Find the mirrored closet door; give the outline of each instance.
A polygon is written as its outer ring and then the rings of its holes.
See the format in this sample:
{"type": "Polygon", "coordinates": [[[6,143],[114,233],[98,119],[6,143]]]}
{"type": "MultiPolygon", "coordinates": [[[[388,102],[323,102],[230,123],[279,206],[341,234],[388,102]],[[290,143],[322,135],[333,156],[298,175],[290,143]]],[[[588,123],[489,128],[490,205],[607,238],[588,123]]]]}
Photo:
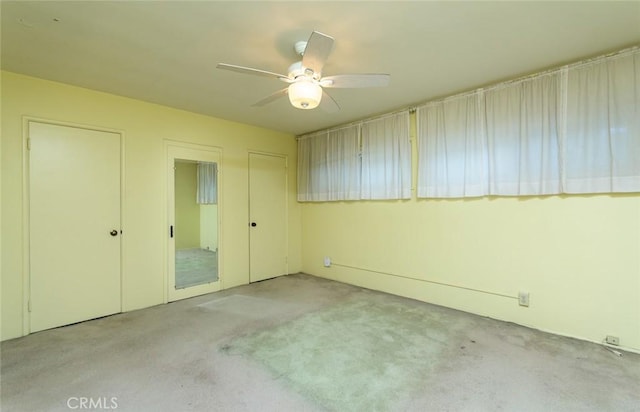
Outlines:
{"type": "Polygon", "coordinates": [[[168,287],[168,302],[220,290],[219,247],[219,153],[211,150],[198,150],[192,147],[180,147],[168,146],[168,251],[167,279],[168,287]]]}

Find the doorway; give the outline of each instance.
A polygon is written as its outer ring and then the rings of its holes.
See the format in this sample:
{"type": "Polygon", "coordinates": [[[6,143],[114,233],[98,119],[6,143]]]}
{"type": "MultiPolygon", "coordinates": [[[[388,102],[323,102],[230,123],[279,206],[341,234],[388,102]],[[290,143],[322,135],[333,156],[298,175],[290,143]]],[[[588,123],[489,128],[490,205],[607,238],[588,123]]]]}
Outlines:
{"type": "Polygon", "coordinates": [[[121,148],[121,134],[112,132],[33,121],[28,121],[28,221],[29,333],[121,312],[121,148]]]}
{"type": "Polygon", "coordinates": [[[172,301],[221,290],[219,228],[219,193],[220,181],[219,177],[220,153],[214,148],[205,146],[176,144],[167,146],[168,160],[168,230],[167,301],[172,301]]]}
{"type": "Polygon", "coordinates": [[[255,282],[287,274],[288,270],[287,179],[287,157],[282,155],[259,153],[249,153],[249,232],[250,282],[255,282]]]}

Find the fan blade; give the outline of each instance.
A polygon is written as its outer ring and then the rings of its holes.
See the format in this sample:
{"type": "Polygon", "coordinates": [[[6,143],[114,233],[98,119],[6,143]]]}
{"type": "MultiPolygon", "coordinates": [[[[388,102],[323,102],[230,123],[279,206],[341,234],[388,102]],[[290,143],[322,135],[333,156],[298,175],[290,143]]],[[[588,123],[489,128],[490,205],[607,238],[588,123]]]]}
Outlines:
{"type": "Polygon", "coordinates": [[[320,108],[324,111],[330,113],[334,113],[340,110],[340,108],[336,101],[326,92],[323,89],[323,93],[322,98],[320,102],[320,108]]]}
{"type": "Polygon", "coordinates": [[[287,76],[280,74],[262,70],[240,66],[222,63],[219,63],[216,67],[220,69],[228,70],[246,74],[256,75],[268,77],[274,77],[287,82],[292,80],[287,76]]]}
{"type": "Polygon", "coordinates": [[[252,105],[258,107],[263,106],[276,100],[279,98],[286,96],[288,93],[288,88],[285,88],[278,91],[277,91],[263,99],[257,102],[252,105]]]}
{"type": "Polygon", "coordinates": [[[338,75],[325,77],[320,80],[321,87],[332,88],[354,88],[377,87],[381,87],[388,86],[390,79],[390,74],[346,74],[342,75],[338,75]]]}
{"type": "Polygon", "coordinates": [[[302,62],[303,66],[310,69],[315,73],[320,74],[327,59],[333,48],[334,40],[333,38],[322,33],[315,31],[311,34],[303,54],[302,62]]]}

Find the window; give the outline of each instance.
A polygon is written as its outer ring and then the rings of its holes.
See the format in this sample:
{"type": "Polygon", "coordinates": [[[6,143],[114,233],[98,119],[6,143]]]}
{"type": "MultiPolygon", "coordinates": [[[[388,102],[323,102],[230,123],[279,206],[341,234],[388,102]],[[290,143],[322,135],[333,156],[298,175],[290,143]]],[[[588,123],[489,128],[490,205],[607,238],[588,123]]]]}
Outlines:
{"type": "Polygon", "coordinates": [[[640,192],[640,48],[520,80],[427,104],[417,109],[418,135],[418,197],[463,197],[493,195],[542,195],[562,193],[640,192]]]}
{"type": "Polygon", "coordinates": [[[300,137],[298,141],[298,201],[328,201],[370,199],[392,199],[409,198],[411,194],[411,148],[409,138],[409,115],[408,111],[333,130],[320,132],[300,137]]]}

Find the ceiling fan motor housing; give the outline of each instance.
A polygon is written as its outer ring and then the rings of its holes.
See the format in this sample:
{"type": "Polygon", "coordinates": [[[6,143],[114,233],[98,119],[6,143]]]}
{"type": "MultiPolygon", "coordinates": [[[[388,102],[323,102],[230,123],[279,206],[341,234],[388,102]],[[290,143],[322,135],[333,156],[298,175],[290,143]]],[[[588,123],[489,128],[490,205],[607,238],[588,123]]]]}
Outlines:
{"type": "Polygon", "coordinates": [[[301,60],[297,62],[292,64],[288,69],[288,75],[291,80],[294,80],[302,76],[304,76],[314,80],[320,80],[320,73],[316,73],[312,70],[304,66],[301,60]]]}

